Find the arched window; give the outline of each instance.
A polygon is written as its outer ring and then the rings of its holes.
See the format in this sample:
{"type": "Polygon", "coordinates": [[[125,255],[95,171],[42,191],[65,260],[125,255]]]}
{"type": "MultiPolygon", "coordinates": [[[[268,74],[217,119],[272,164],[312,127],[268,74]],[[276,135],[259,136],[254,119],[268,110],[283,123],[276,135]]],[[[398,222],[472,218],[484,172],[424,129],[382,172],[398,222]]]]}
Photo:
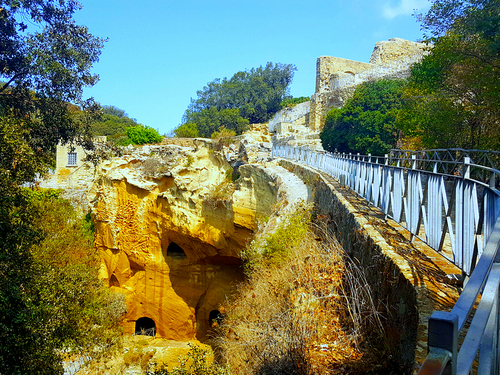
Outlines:
{"type": "Polygon", "coordinates": [[[169,256],[179,258],[184,258],[186,257],[186,253],[184,251],[180,246],[173,242],[171,242],[168,247],[167,250],[167,256],[169,256]]]}
{"type": "Polygon", "coordinates": [[[155,336],[156,332],[156,329],[154,320],[150,318],[146,317],[141,317],[136,321],[135,330],[135,335],[142,335],[155,336]]]}

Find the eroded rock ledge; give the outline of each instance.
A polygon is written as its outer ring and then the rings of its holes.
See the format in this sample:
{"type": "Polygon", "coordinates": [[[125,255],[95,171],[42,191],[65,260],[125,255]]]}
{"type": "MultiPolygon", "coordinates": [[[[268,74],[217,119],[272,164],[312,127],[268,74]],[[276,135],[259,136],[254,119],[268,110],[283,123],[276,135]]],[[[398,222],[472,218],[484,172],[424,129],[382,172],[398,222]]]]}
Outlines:
{"type": "Polygon", "coordinates": [[[96,229],[96,245],[102,257],[101,276],[111,287],[126,294],[128,308],[124,323],[125,334],[131,334],[142,327],[136,323],[147,321],[155,325],[157,337],[175,340],[206,339],[210,322],[220,305],[233,291],[235,285],[243,279],[240,257],[240,252],[252,238],[259,218],[268,216],[278,200],[282,199],[282,206],[296,202],[299,196],[305,196],[307,191],[300,179],[278,166],[244,165],[239,167],[239,177],[234,195],[214,201],[213,192],[222,184],[230,184],[232,168],[211,140],[194,140],[194,147],[181,147],[173,145],[147,146],[136,150],[130,155],[104,162],[100,165],[94,185],[89,193],[96,229]]]}

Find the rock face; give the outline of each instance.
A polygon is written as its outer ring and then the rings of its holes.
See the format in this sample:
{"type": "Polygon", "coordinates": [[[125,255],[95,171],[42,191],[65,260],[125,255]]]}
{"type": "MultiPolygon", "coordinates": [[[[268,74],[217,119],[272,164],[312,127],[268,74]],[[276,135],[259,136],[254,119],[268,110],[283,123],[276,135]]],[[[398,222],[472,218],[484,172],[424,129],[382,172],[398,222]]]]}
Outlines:
{"type": "Polygon", "coordinates": [[[311,109],[309,127],[317,131],[322,129],[326,113],[331,107],[341,108],[346,100],[352,96],[355,86],[364,82],[384,78],[407,78],[411,65],[421,60],[427,52],[427,44],[413,42],[398,38],[393,38],[388,41],[377,42],[368,64],[361,62],[328,56],[322,56],[317,59],[316,82],[316,92],[311,98],[311,109]]]}
{"type": "Polygon", "coordinates": [[[222,186],[229,186],[232,169],[224,157],[210,140],[195,140],[193,148],[168,145],[143,147],[126,156],[101,163],[97,178],[89,196],[92,205],[96,230],[96,245],[102,257],[101,277],[113,288],[125,293],[128,308],[124,324],[125,333],[130,334],[142,327],[135,324],[143,317],[155,326],[158,337],[175,340],[205,339],[211,321],[217,313],[218,305],[231,294],[235,285],[243,279],[239,252],[252,237],[257,218],[269,215],[272,205],[278,200],[279,188],[276,175],[266,174],[264,166],[240,166],[241,181],[234,196],[216,199],[214,192],[222,186]]]}

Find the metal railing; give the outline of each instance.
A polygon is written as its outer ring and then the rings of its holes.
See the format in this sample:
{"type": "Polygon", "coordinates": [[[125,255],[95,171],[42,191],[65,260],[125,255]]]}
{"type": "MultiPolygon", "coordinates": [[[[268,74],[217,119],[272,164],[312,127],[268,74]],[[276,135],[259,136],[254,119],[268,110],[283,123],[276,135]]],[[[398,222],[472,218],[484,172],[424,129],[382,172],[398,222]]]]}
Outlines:
{"type": "Polygon", "coordinates": [[[496,187],[500,171],[492,167],[473,163],[470,155],[460,150],[463,157],[455,158],[457,149],[443,157],[431,152],[422,153],[402,151],[381,157],[327,153],[285,145],[273,145],[273,157],[287,158],[320,170],[338,179],[341,184],[350,188],[408,230],[413,238],[417,237],[457,266],[470,278],[452,312],[435,312],[429,320],[429,355],[421,369],[420,374],[440,374],[446,368],[453,374],[468,374],[480,346],[479,369],[494,368],[490,373],[499,374],[498,347],[498,288],[500,276],[500,265],[496,264],[500,237],[500,193],[496,187]],[[477,300],[482,296],[464,342],[458,351],[458,336],[463,330],[477,300]]]}
{"type": "Polygon", "coordinates": [[[154,327],[152,328],[147,328],[149,329],[142,328],[139,330],[134,332],[133,336],[140,335],[153,336],[153,338],[156,334],[156,328],[154,327]]]}

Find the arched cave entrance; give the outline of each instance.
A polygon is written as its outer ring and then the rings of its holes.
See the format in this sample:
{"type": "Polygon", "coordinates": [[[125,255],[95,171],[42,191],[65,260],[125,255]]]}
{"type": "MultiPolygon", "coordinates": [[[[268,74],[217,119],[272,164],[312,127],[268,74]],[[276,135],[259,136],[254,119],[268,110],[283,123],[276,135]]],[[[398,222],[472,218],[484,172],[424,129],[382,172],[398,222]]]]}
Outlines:
{"type": "Polygon", "coordinates": [[[182,248],[177,244],[173,242],[171,242],[168,247],[167,250],[167,256],[173,257],[176,258],[186,258],[186,254],[182,248]]]}
{"type": "Polygon", "coordinates": [[[156,329],[154,320],[150,318],[146,317],[141,317],[136,321],[135,328],[135,335],[145,335],[152,336],[154,337],[156,333],[156,329]]]}
{"type": "Polygon", "coordinates": [[[221,323],[224,317],[224,315],[218,310],[211,310],[209,314],[209,326],[210,328],[214,328],[219,324],[221,323]]]}

